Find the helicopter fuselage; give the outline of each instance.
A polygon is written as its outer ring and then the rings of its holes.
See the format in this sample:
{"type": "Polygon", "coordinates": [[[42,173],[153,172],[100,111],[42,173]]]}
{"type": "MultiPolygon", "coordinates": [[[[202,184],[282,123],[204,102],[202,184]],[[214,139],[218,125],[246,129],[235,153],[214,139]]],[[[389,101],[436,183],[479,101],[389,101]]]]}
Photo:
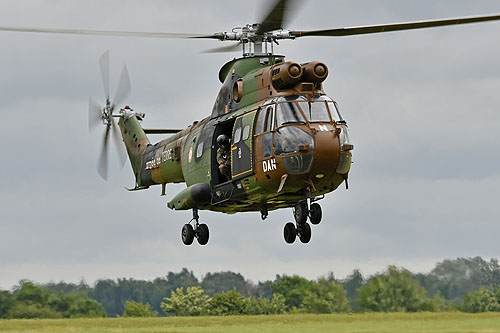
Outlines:
{"type": "Polygon", "coordinates": [[[134,112],[126,112],[119,123],[136,178],[136,189],[144,188],[158,184],[185,182],[188,187],[173,198],[168,204],[171,209],[180,210],[196,208],[230,213],[269,210],[294,206],[308,195],[313,199],[337,189],[347,179],[350,168],[352,147],[348,138],[347,125],[341,116],[336,103],[323,93],[322,84],[327,75],[327,68],[323,63],[315,62],[301,65],[284,61],[284,57],[268,55],[233,60],[222,67],[219,77],[223,85],[210,116],[192,125],[178,133],[154,145],[150,143],[134,112]],[[230,175],[224,174],[219,170],[217,137],[222,134],[232,139],[226,152],[231,166],[230,175]]]}

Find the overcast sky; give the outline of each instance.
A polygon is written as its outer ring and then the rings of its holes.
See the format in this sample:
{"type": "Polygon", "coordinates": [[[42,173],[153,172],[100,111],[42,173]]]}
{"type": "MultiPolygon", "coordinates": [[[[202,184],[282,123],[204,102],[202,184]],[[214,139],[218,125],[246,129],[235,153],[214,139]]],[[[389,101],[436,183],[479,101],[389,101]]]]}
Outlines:
{"type": "MultiPolygon", "coordinates": [[[[222,45],[218,41],[149,39],[0,32],[0,96],[2,159],[0,167],[0,288],[10,288],[24,277],[38,282],[125,277],[151,279],[187,266],[199,277],[207,272],[233,270],[255,281],[274,278],[277,273],[298,274],[312,279],[331,271],[342,278],[358,267],[365,274],[372,274],[394,264],[416,271],[429,271],[437,261],[462,256],[499,257],[500,211],[500,63],[500,22],[343,38],[312,38],[281,42],[276,51],[297,62],[322,60],[330,67],[330,76],[325,84],[326,92],[339,103],[350,126],[352,142],[355,146],[349,191],[342,187],[322,200],[323,223],[313,227],[311,243],[287,245],[283,239],[283,224],[293,220],[291,209],[273,211],[264,223],[257,212],[232,215],[200,211],[201,221],[209,225],[211,234],[208,246],[183,246],[180,236],[181,226],[191,218],[191,212],[174,212],[164,206],[184,185],[169,185],[167,197],[160,197],[161,187],[130,193],[123,189],[135,184],[130,167],[112,170],[108,183],[99,178],[96,168],[102,131],[88,133],[88,99],[105,100],[97,60],[106,49],[111,51],[113,92],[122,66],[126,63],[132,78],[132,91],[127,103],[145,114],[144,127],[182,128],[209,115],[219,89],[218,70],[227,61],[240,54],[205,54],[200,51],[222,45]]],[[[1,0],[0,5],[0,26],[209,33],[228,30],[258,20],[264,10],[253,7],[265,3],[244,1],[92,0],[1,0]]],[[[500,13],[500,1],[428,0],[415,1],[383,0],[311,1],[290,21],[289,28],[307,30],[485,14],[500,13]]]]}

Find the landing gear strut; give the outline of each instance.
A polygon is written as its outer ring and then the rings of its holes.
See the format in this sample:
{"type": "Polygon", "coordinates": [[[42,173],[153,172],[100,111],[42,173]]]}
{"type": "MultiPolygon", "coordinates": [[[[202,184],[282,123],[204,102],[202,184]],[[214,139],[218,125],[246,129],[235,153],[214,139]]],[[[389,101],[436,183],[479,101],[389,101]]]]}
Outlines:
{"type": "Polygon", "coordinates": [[[311,238],[311,226],[307,222],[308,217],[312,224],[316,225],[320,223],[322,218],[322,213],[321,206],[317,203],[311,203],[310,188],[306,188],[306,200],[298,202],[294,208],[293,213],[295,220],[295,225],[291,222],[287,223],[284,228],[284,234],[285,242],[290,244],[294,243],[297,235],[302,243],[308,243],[311,238]]]}
{"type": "Polygon", "coordinates": [[[209,230],[207,224],[199,224],[199,217],[197,208],[193,208],[193,217],[189,223],[184,225],[181,232],[181,236],[182,240],[185,245],[191,245],[195,237],[200,245],[207,245],[209,238],[209,230]],[[194,220],[194,229],[191,224],[194,220]]]}

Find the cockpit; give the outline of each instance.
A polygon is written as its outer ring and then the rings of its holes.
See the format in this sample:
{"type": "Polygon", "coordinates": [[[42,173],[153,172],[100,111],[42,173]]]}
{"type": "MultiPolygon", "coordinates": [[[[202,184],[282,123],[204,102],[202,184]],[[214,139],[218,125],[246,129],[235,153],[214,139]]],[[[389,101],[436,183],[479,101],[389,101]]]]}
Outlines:
{"type": "Polygon", "coordinates": [[[334,129],[335,124],[345,125],[337,104],[332,99],[325,95],[315,95],[308,99],[304,96],[292,95],[270,99],[262,108],[258,116],[255,129],[257,152],[261,146],[262,159],[280,156],[288,173],[297,174],[308,172],[313,162],[313,155],[315,148],[314,128],[318,128],[322,131],[329,131],[334,129]]]}

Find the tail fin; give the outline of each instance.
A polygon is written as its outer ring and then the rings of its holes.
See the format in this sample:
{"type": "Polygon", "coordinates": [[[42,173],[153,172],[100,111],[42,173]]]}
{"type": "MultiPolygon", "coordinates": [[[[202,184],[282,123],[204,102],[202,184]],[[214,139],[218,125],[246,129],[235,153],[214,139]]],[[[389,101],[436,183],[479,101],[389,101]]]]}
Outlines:
{"type": "Polygon", "coordinates": [[[145,132],[140,123],[144,115],[136,112],[131,109],[126,107],[126,108],[120,111],[122,116],[117,124],[120,126],[121,132],[135,177],[137,186],[141,188],[140,179],[141,179],[140,175],[142,168],[143,158],[145,149],[150,143],[150,142],[145,132]]]}

